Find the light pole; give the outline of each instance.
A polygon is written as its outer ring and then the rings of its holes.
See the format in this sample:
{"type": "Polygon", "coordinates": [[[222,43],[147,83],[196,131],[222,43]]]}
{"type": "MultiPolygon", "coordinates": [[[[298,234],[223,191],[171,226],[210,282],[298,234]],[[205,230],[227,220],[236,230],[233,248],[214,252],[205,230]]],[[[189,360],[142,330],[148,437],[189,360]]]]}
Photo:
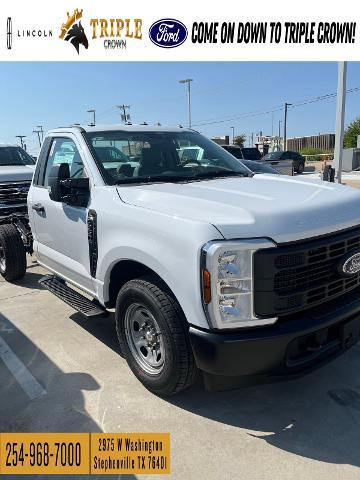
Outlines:
{"type": "Polygon", "coordinates": [[[284,147],[284,151],[286,151],[287,147],[287,118],[288,106],[290,106],[293,104],[285,102],[284,117],[284,141],[283,139],[284,147]]]}
{"type": "Polygon", "coordinates": [[[180,80],[179,83],[184,84],[186,84],[187,82],[188,88],[188,114],[189,124],[189,128],[191,128],[191,89],[190,85],[193,80],[194,79],[183,79],[185,80],[180,80]]]}
{"type": "Polygon", "coordinates": [[[335,144],[334,155],[334,164],[336,172],[336,179],[338,183],[341,183],[342,168],[343,148],[344,126],[345,103],[346,97],[346,86],[347,66],[347,62],[338,62],[338,74],[337,97],[336,122],[335,144]]]}
{"type": "Polygon", "coordinates": [[[96,110],[94,109],[90,109],[86,111],[88,112],[86,113],[93,113],[93,123],[90,125],[95,126],[96,122],[96,110]]]}
{"type": "Polygon", "coordinates": [[[229,128],[233,129],[232,130],[232,144],[234,144],[234,137],[235,139],[234,131],[234,127],[233,126],[229,128]]]}

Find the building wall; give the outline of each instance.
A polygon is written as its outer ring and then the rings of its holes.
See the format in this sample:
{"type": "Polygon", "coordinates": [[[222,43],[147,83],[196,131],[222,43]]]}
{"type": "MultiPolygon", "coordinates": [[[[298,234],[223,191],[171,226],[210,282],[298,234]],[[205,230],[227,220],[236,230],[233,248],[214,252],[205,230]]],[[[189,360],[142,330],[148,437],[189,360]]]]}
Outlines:
{"type": "Polygon", "coordinates": [[[229,139],[230,141],[229,135],[224,135],[226,136],[219,137],[215,137],[211,139],[211,140],[220,145],[229,145],[229,139]]]}
{"type": "Polygon", "coordinates": [[[287,139],[287,149],[294,151],[299,151],[305,148],[314,148],[324,150],[333,150],[335,146],[335,134],[320,134],[320,135],[301,137],[291,138],[287,139]]]}

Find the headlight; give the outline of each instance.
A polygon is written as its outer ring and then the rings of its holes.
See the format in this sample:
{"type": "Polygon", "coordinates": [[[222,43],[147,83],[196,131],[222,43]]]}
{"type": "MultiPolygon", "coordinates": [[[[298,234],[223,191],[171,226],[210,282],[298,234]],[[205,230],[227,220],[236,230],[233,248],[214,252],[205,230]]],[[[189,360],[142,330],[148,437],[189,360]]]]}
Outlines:
{"type": "Polygon", "coordinates": [[[251,239],[235,241],[210,242],[203,247],[201,264],[202,276],[203,304],[209,321],[212,327],[220,329],[246,327],[272,324],[276,322],[277,318],[270,318],[262,319],[255,316],[253,305],[253,255],[256,250],[267,248],[274,248],[276,244],[266,239],[251,239]]]}

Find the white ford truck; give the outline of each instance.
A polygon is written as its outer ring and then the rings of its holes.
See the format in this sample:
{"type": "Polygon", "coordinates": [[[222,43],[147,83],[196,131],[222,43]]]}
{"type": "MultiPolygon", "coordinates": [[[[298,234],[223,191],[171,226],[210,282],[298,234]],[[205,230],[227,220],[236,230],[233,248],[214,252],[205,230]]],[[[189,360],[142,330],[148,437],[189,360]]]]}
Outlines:
{"type": "MultiPolygon", "coordinates": [[[[185,129],[128,125],[124,126],[76,126],[52,130],[47,134],[40,153],[28,198],[28,208],[34,251],[40,264],[52,273],[41,280],[42,285],[89,318],[114,308],[118,336],[124,356],[135,375],[149,390],[161,396],[181,391],[192,383],[200,370],[208,389],[223,389],[254,382],[293,377],[325,363],[356,343],[360,334],[360,190],[319,181],[263,174],[254,175],[228,152],[195,131],[185,129]],[[204,152],[201,161],[185,158],[180,154],[189,148],[201,148],[204,152]]],[[[0,226],[0,256],[3,276],[12,282],[26,272],[18,263],[26,255],[13,240],[19,230],[6,231],[0,226]]]]}

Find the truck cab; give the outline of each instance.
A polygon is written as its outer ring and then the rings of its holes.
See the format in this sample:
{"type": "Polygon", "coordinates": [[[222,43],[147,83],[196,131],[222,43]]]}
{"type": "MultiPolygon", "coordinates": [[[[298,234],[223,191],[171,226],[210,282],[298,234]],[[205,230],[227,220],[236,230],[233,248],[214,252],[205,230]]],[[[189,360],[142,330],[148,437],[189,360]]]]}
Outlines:
{"type": "MultiPolygon", "coordinates": [[[[360,192],[352,188],[313,180],[300,181],[277,175],[255,175],[229,153],[205,137],[190,129],[125,125],[73,127],[51,130],[46,136],[38,160],[28,197],[28,209],[34,249],[38,262],[50,272],[41,282],[43,286],[89,318],[114,310],[118,337],[125,358],[136,377],[150,390],[159,395],[172,395],[192,385],[200,371],[208,389],[223,389],[264,380],[292,377],[306,372],[334,358],[357,341],[360,334],[359,300],[360,278],[360,231],[359,220],[360,192]],[[202,151],[202,161],[184,156],[187,150],[202,151]]],[[[12,267],[11,246],[3,241],[2,254],[8,268],[12,267]]],[[[0,228],[0,249],[3,235],[0,228]]]]}

